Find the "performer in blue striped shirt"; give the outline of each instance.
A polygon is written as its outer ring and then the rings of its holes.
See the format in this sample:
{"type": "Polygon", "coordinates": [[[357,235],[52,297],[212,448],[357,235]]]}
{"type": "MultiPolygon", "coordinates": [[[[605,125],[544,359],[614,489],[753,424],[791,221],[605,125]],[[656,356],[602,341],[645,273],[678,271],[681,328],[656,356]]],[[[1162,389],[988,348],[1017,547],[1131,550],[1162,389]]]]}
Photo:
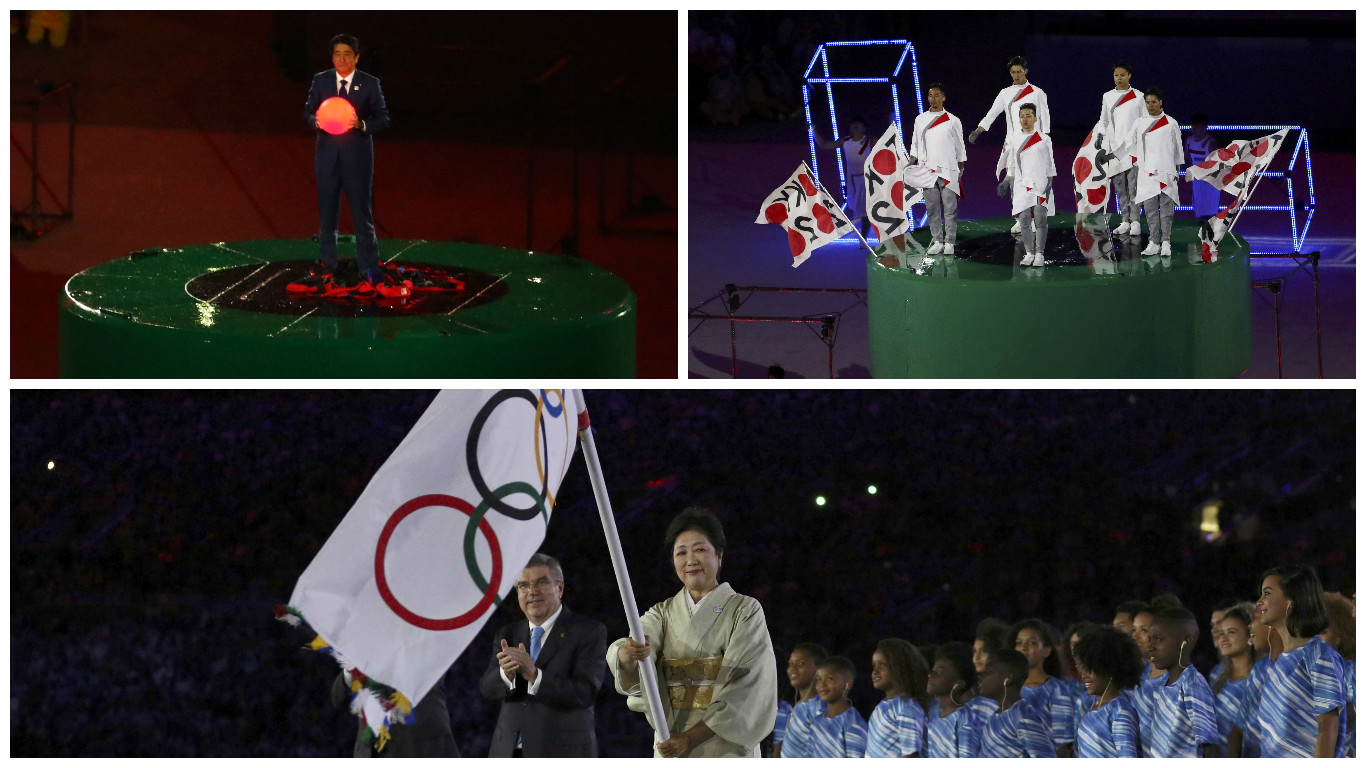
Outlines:
{"type": "Polygon", "coordinates": [[[780,755],[784,758],[796,758],[811,757],[813,725],[814,721],[823,717],[826,712],[826,704],[818,695],[795,704],[788,720],[780,755]]]}
{"type": "Polygon", "coordinates": [[[1034,705],[1021,697],[1022,685],[1029,672],[1028,660],[1020,652],[1012,650],[996,650],[989,653],[986,665],[979,679],[981,696],[997,700],[999,704],[998,710],[984,721],[981,727],[976,757],[1016,757],[1049,758],[1056,756],[1049,731],[1046,716],[1034,705]]]}
{"type": "Polygon", "coordinates": [[[1077,728],[1076,755],[1083,758],[1138,757],[1138,718],[1130,699],[1123,693],[1139,685],[1142,668],[1138,646],[1130,636],[1113,627],[1104,627],[1085,634],[1078,643],[1073,652],[1082,673],[1088,694],[1094,701],[1081,715],[1077,728]]]}
{"type": "Polygon", "coordinates": [[[1207,681],[1190,663],[1189,657],[1198,639],[1198,623],[1189,609],[1171,608],[1157,613],[1148,631],[1149,640],[1148,653],[1153,668],[1166,671],[1165,684],[1153,694],[1152,737],[1150,754],[1155,757],[1219,757],[1218,737],[1213,696],[1207,681]]]}
{"type": "Polygon", "coordinates": [[[810,724],[811,730],[809,756],[831,758],[864,756],[867,742],[867,723],[849,700],[848,695],[854,681],[855,671],[853,663],[844,656],[836,656],[827,659],[818,669],[816,679],[817,694],[827,707],[824,715],[813,719],[810,724]]]}
{"type": "Polygon", "coordinates": [[[1166,675],[1163,670],[1155,669],[1147,659],[1148,633],[1156,610],[1146,606],[1136,610],[1132,617],[1132,636],[1144,657],[1144,664],[1140,686],[1126,692],[1139,717],[1139,747],[1140,755],[1146,757],[1150,755],[1153,732],[1153,695],[1165,683],[1166,675]]]}
{"type": "Polygon", "coordinates": [[[966,644],[958,642],[948,642],[937,648],[927,683],[927,693],[935,698],[931,701],[927,715],[927,736],[924,756],[934,758],[972,758],[978,750],[979,729],[983,720],[995,712],[999,702],[974,693],[978,678],[970,650],[966,644]]]}
{"type": "Polygon", "coordinates": [[[1216,721],[1220,740],[1220,755],[1226,757],[1242,757],[1242,733],[1246,728],[1244,717],[1252,667],[1256,659],[1251,643],[1252,603],[1230,605],[1221,612],[1222,618],[1215,628],[1215,645],[1221,656],[1221,671],[1211,685],[1215,698],[1216,721]],[[1240,729],[1235,735],[1234,729],[1240,729]]]}
{"type": "Polygon", "coordinates": [[[1257,608],[1264,622],[1271,628],[1271,658],[1258,709],[1258,717],[1263,757],[1342,757],[1345,750],[1345,729],[1342,722],[1346,699],[1341,657],[1318,636],[1327,626],[1321,585],[1314,571],[1307,567],[1282,567],[1269,570],[1263,577],[1257,608]]]}
{"type": "MultiPolygon", "coordinates": [[[[790,654],[787,670],[788,679],[796,693],[796,705],[812,700],[819,702],[815,689],[815,675],[817,667],[829,655],[825,648],[815,643],[806,642],[797,644],[790,654]]],[[[791,720],[794,705],[784,701],[780,702],[774,732],[774,757],[781,757],[784,750],[783,746],[787,736],[787,726],[791,720]]]]}
{"type": "Polygon", "coordinates": [[[1347,731],[1345,753],[1347,757],[1355,757],[1355,604],[1340,592],[1328,592],[1323,594],[1329,627],[1320,634],[1324,641],[1342,656],[1343,678],[1346,700],[1346,715],[1343,722],[1347,731]]]}
{"type": "Polygon", "coordinates": [[[1070,756],[1075,732],[1073,689],[1062,677],[1061,654],[1056,629],[1037,619],[1025,619],[1013,626],[1013,647],[1027,658],[1029,665],[1028,677],[1022,689],[1023,696],[1042,711],[1047,719],[1056,757],[1070,756]]]}
{"type": "MultiPolygon", "coordinates": [[[[1215,604],[1211,614],[1210,628],[1211,638],[1218,652],[1218,640],[1222,623],[1228,609],[1242,601],[1235,599],[1225,599],[1215,604]]],[[[1224,664],[1221,653],[1221,657],[1206,676],[1211,688],[1215,687],[1216,681],[1223,672],[1224,664]]]]}
{"type": "Polygon", "coordinates": [[[872,656],[871,678],[874,688],[884,693],[885,699],[878,703],[868,721],[867,757],[902,757],[921,756],[925,748],[925,713],[921,702],[926,700],[927,665],[921,653],[908,641],[897,638],[886,638],[879,642],[872,656]]]}
{"type": "MultiPolygon", "coordinates": [[[[1073,715],[1070,721],[1072,729],[1068,736],[1068,741],[1075,744],[1076,738],[1076,729],[1082,715],[1095,704],[1094,697],[1088,694],[1086,686],[1082,680],[1075,656],[1075,647],[1083,635],[1102,626],[1090,622],[1082,621],[1072,624],[1063,634],[1062,656],[1064,679],[1070,687],[1073,706],[1073,715]]],[[[1069,755],[1075,755],[1074,746],[1069,755]]]]}
{"type": "Polygon", "coordinates": [[[1245,758],[1256,758],[1261,756],[1259,728],[1257,721],[1257,713],[1260,703],[1260,695],[1265,682],[1270,661],[1268,657],[1270,628],[1261,621],[1261,616],[1254,610],[1254,614],[1249,626],[1250,634],[1250,643],[1253,653],[1257,658],[1252,667],[1242,701],[1242,711],[1240,715],[1241,727],[1236,725],[1230,731],[1230,743],[1239,742],[1241,756],[1245,758]]]}

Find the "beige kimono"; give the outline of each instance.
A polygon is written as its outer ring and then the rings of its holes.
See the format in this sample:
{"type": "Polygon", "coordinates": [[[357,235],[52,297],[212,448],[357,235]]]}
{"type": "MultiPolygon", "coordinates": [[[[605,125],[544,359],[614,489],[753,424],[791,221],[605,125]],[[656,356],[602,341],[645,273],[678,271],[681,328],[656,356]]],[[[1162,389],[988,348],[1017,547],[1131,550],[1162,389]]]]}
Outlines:
{"type": "MultiPolygon", "coordinates": [[[[738,594],[724,582],[702,599],[694,615],[688,613],[686,589],[653,607],[640,619],[652,646],[652,657],[662,690],[662,702],[671,735],[675,735],[704,721],[716,735],[686,753],[684,757],[759,757],[758,743],[773,730],[777,708],[777,666],[762,607],[754,598],[738,594]]],[[[623,689],[618,651],[625,638],[608,647],[607,661],[619,692],[627,696],[629,709],[645,713],[653,729],[648,704],[639,684],[623,689]]]]}

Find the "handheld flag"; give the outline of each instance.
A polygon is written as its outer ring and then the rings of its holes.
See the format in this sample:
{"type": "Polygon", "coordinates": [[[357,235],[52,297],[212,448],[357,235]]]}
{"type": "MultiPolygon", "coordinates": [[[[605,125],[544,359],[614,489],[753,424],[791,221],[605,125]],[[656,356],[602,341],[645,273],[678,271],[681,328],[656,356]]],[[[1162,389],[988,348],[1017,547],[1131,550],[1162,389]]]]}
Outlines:
{"type": "Polygon", "coordinates": [[[1251,141],[1233,141],[1228,146],[1210,153],[1204,162],[1191,166],[1187,171],[1187,176],[1191,181],[1201,180],[1231,194],[1238,195],[1247,188],[1251,178],[1269,166],[1279,148],[1284,142],[1288,129],[1283,129],[1276,133],[1251,141]]]}
{"type": "Polygon", "coordinates": [[[910,165],[896,125],[892,123],[876,143],[873,153],[864,167],[864,182],[866,186],[869,216],[879,243],[906,232],[908,228],[907,212],[914,203],[923,199],[922,189],[936,184],[936,177],[924,166],[910,165]]]}
{"type": "Polygon", "coordinates": [[[1110,193],[1109,178],[1133,166],[1128,154],[1117,155],[1105,148],[1107,141],[1102,129],[1102,123],[1098,122],[1084,140],[1074,161],[1073,169],[1074,193],[1078,214],[1104,213],[1110,193]]]}
{"type": "Polygon", "coordinates": [[[578,399],[568,390],[442,391],[375,475],[299,579],[288,606],[277,607],[277,617],[294,625],[305,622],[318,636],[311,647],[332,653],[352,680],[353,708],[381,747],[391,724],[411,718],[410,707],[424,697],[471,641],[542,543],[562,480],[575,452],[578,399]]]}
{"type": "Polygon", "coordinates": [[[816,186],[813,174],[804,161],[793,174],[767,197],[755,221],[759,224],[769,223],[781,226],[786,230],[794,268],[804,262],[815,249],[834,241],[854,229],[841,210],[824,190],[816,186]]]}

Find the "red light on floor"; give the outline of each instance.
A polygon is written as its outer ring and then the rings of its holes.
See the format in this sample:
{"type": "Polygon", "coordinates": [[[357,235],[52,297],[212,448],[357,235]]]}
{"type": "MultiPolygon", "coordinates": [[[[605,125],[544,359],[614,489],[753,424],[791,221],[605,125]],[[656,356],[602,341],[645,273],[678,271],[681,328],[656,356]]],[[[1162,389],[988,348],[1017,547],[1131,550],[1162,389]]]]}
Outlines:
{"type": "Polygon", "coordinates": [[[340,97],[333,97],[325,100],[319,107],[316,115],[319,128],[333,135],[340,135],[349,130],[351,122],[356,116],[354,108],[349,101],[340,97]]]}

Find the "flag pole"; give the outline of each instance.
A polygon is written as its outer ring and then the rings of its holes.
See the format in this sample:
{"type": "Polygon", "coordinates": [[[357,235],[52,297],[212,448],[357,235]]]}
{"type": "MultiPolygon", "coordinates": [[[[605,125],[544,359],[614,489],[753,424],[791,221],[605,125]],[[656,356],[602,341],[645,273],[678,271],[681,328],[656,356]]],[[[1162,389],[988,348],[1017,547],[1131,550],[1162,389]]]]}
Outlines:
{"type": "MultiPolygon", "coordinates": [[[[587,409],[581,390],[575,390],[576,400],[582,410],[578,415],[578,432],[614,570],[625,613],[628,621],[631,638],[638,643],[645,643],[645,637],[625,560],[592,432],[587,409]]],[[[642,689],[647,699],[658,742],[667,741],[670,737],[654,667],[648,658],[639,662],[639,675],[642,689]]]]}
{"type": "Polygon", "coordinates": [[[1250,198],[1264,176],[1264,172],[1258,171],[1251,187],[1243,198],[1242,203],[1238,208],[1233,220],[1226,228],[1221,238],[1231,232],[1244,211],[1250,202],[1250,198]]]}

